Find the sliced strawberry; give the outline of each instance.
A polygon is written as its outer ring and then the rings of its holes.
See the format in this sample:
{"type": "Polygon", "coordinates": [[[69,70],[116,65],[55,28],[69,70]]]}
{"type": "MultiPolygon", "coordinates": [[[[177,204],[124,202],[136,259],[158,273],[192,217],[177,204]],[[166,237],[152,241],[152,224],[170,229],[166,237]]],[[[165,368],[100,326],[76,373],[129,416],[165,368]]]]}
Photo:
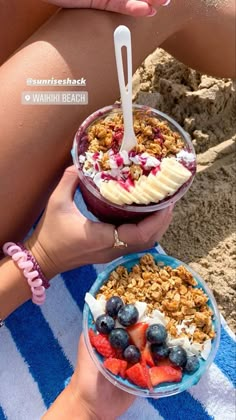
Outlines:
{"type": "Polygon", "coordinates": [[[126,374],[125,374],[127,367],[127,362],[123,360],[115,358],[107,358],[104,362],[104,367],[114,374],[115,375],[121,374],[119,375],[123,378],[125,378],[126,374]]]}
{"type": "Polygon", "coordinates": [[[101,334],[97,334],[92,338],[93,342],[93,346],[95,347],[98,352],[98,353],[107,358],[112,357],[116,357],[116,354],[115,349],[113,349],[109,341],[107,336],[101,334]]]}
{"type": "Polygon", "coordinates": [[[127,330],[134,345],[136,345],[139,349],[141,351],[143,350],[146,344],[146,331],[148,327],[148,324],[144,323],[138,323],[128,328],[127,329],[127,330]]]}
{"type": "Polygon", "coordinates": [[[182,378],[182,370],[179,368],[174,368],[170,366],[156,366],[149,369],[149,372],[152,385],[155,386],[161,383],[166,382],[180,382],[182,378]]]}
{"type": "Polygon", "coordinates": [[[161,359],[162,358],[158,359],[157,363],[155,364],[158,366],[169,366],[174,367],[176,368],[177,366],[172,363],[169,358],[163,358],[161,359]]]}
{"type": "Polygon", "coordinates": [[[152,367],[156,366],[155,365],[150,349],[150,347],[147,343],[143,351],[142,352],[142,360],[145,361],[148,366],[152,367]]]}
{"type": "Polygon", "coordinates": [[[89,338],[92,345],[93,347],[94,345],[94,337],[96,337],[96,334],[92,328],[90,328],[88,332],[89,338]]]}
{"type": "Polygon", "coordinates": [[[118,375],[120,371],[121,359],[109,358],[105,360],[103,364],[105,365],[103,366],[115,375],[118,375]]]}
{"type": "Polygon", "coordinates": [[[127,366],[127,364],[128,366],[127,361],[123,360],[120,360],[120,369],[119,373],[122,378],[126,378],[126,372],[127,366]]]}
{"type": "Polygon", "coordinates": [[[144,368],[140,363],[136,363],[136,364],[126,370],[126,376],[130,381],[139,386],[144,388],[148,388],[148,384],[146,372],[144,368]]]}
{"type": "Polygon", "coordinates": [[[147,386],[149,390],[153,390],[153,388],[150,377],[149,372],[149,367],[148,369],[146,361],[142,358],[141,365],[143,368],[145,377],[147,382],[147,386]]]}

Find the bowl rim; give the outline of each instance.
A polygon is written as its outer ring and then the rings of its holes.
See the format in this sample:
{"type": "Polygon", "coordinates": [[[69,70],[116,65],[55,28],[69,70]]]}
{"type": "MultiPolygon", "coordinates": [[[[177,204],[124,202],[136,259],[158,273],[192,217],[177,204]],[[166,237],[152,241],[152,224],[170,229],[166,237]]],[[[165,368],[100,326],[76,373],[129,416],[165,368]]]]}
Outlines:
{"type": "MultiPolygon", "coordinates": [[[[176,202],[187,192],[191,185],[196,174],[192,174],[191,178],[181,187],[179,191],[172,196],[168,196],[159,203],[148,205],[126,205],[122,206],[111,202],[104,198],[87,177],[82,172],[78,157],[78,142],[77,137],[81,136],[92,122],[101,117],[101,114],[107,114],[114,110],[122,110],[121,104],[115,104],[113,105],[109,105],[94,112],[85,119],[80,126],[75,135],[71,152],[73,162],[77,169],[80,180],[90,193],[100,201],[118,210],[124,210],[128,212],[141,213],[148,213],[163,209],[176,202]]],[[[146,110],[155,113],[164,120],[166,120],[177,129],[195,158],[195,164],[197,167],[196,154],[190,136],[176,121],[166,114],[151,107],[145,105],[133,104],[134,109],[146,110]]]]}
{"type": "Polygon", "coordinates": [[[200,379],[206,372],[212,363],[215,357],[219,347],[221,331],[221,323],[220,314],[213,294],[206,283],[199,274],[195,272],[192,268],[182,261],[170,256],[166,254],[160,254],[157,250],[153,249],[137,253],[130,254],[126,256],[120,257],[108,264],[105,269],[97,277],[89,291],[92,294],[97,293],[97,286],[101,281],[105,282],[110,272],[114,270],[119,265],[124,265],[141,258],[145,254],[149,253],[154,256],[155,261],[164,262],[170,262],[185,266],[199,283],[203,286],[203,289],[208,296],[214,313],[213,317],[215,325],[216,336],[212,341],[214,344],[211,349],[208,359],[203,363],[195,374],[189,375],[189,378],[183,382],[175,383],[158,388],[154,391],[142,388],[132,388],[136,385],[127,385],[120,382],[119,377],[114,375],[104,368],[90,342],[88,332],[88,318],[90,310],[88,305],[85,301],[83,312],[83,332],[86,346],[90,355],[96,366],[106,379],[122,390],[136,396],[148,398],[159,398],[171,396],[185,391],[198,383],[200,379]]]}

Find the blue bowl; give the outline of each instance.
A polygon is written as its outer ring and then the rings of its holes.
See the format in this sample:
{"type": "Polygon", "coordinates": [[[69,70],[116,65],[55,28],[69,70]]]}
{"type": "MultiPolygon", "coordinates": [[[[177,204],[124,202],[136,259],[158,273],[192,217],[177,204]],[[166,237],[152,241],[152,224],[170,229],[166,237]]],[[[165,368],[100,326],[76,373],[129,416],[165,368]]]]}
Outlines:
{"type": "MultiPolygon", "coordinates": [[[[158,265],[165,266],[167,265],[174,269],[181,265],[185,266],[197,282],[197,287],[201,288],[209,298],[208,305],[213,310],[213,325],[216,333],[215,337],[212,341],[211,351],[207,360],[200,359],[200,368],[193,374],[184,373],[181,382],[177,383],[164,383],[154,387],[153,391],[141,388],[131,383],[127,380],[116,376],[103,367],[103,357],[97,353],[90,343],[88,332],[91,327],[95,331],[93,317],[88,305],[85,303],[83,314],[83,329],[86,345],[90,355],[100,372],[114,385],[127,392],[137,396],[145,397],[158,398],[165,397],[177,394],[186,390],[197,384],[200,379],[210,366],[214,359],[220,342],[220,329],[221,327],[220,316],[214,296],[202,278],[188,266],[184,263],[172,257],[165,255],[159,254],[156,250],[147,251],[151,254],[158,265]]],[[[129,271],[134,265],[139,263],[140,258],[148,252],[141,253],[131,254],[127,256],[118,258],[108,265],[103,272],[99,274],[95,282],[89,291],[94,297],[98,293],[101,287],[107,280],[111,272],[115,270],[120,265],[125,266],[129,271]]]]}

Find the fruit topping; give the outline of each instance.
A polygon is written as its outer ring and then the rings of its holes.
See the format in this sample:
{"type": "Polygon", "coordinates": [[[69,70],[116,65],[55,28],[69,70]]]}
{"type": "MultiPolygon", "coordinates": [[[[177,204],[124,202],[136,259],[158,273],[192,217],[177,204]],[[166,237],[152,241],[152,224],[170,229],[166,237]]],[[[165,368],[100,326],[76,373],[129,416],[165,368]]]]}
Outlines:
{"type": "Polygon", "coordinates": [[[127,366],[127,362],[126,361],[114,358],[109,358],[105,360],[103,364],[106,369],[107,369],[115,375],[119,375],[120,374],[124,379],[127,366]]]}
{"type": "Polygon", "coordinates": [[[121,298],[117,296],[113,296],[107,301],[106,306],[106,313],[110,316],[114,318],[116,318],[119,310],[123,307],[124,304],[121,298]]]}
{"type": "Polygon", "coordinates": [[[119,359],[113,358],[109,358],[105,360],[103,364],[105,365],[103,366],[115,375],[118,375],[120,372],[120,364],[121,360],[119,359]]]}
{"type": "Polygon", "coordinates": [[[200,363],[198,357],[195,355],[191,355],[193,356],[188,356],[187,359],[186,366],[185,364],[184,369],[187,373],[191,373],[191,374],[197,371],[200,365],[200,363]]]}
{"type": "MultiPolygon", "coordinates": [[[[116,353],[114,349],[111,345],[107,337],[101,334],[96,334],[98,335],[94,335],[91,342],[98,352],[100,354],[105,357],[115,357],[116,355],[116,353]]],[[[91,332],[90,335],[91,337],[91,332]]]]}
{"type": "Polygon", "coordinates": [[[147,365],[151,367],[155,366],[155,365],[150,349],[150,347],[147,343],[143,351],[142,352],[142,359],[147,365]]]}
{"type": "Polygon", "coordinates": [[[176,346],[170,349],[169,357],[170,361],[174,363],[176,366],[183,367],[186,365],[187,359],[187,354],[185,350],[180,346],[176,346]]]}
{"type": "Polygon", "coordinates": [[[146,332],[146,336],[148,341],[153,344],[163,344],[166,340],[167,336],[167,332],[165,328],[162,324],[153,324],[149,326],[146,332]]]}
{"type": "Polygon", "coordinates": [[[170,350],[165,344],[160,345],[158,344],[151,344],[151,352],[153,357],[155,361],[163,358],[167,358],[169,354],[170,350]]]}
{"type": "Polygon", "coordinates": [[[108,334],[114,329],[115,325],[114,319],[111,317],[107,315],[100,315],[96,320],[96,328],[100,333],[104,334],[108,334]]]}
{"type": "Polygon", "coordinates": [[[182,378],[182,372],[180,368],[173,367],[169,366],[156,366],[149,369],[149,373],[152,385],[155,386],[161,383],[166,382],[180,382],[182,378]]]}
{"type": "Polygon", "coordinates": [[[128,379],[136,385],[141,387],[144,388],[148,388],[148,381],[147,372],[145,368],[139,363],[137,363],[125,371],[128,379]]]}
{"type": "Polygon", "coordinates": [[[109,341],[111,346],[116,349],[120,349],[124,350],[129,344],[129,335],[125,329],[121,328],[114,328],[109,335],[109,341]]]}
{"type": "Polygon", "coordinates": [[[120,324],[126,327],[133,325],[136,323],[139,317],[139,313],[137,309],[134,305],[130,304],[126,305],[124,305],[119,311],[117,317],[120,324]]]}
{"type": "Polygon", "coordinates": [[[176,367],[176,365],[175,365],[171,362],[169,358],[160,358],[162,359],[158,359],[157,363],[156,361],[157,366],[169,366],[177,368],[176,367]]]}
{"type": "Polygon", "coordinates": [[[144,323],[138,323],[128,328],[127,329],[127,330],[131,339],[133,344],[137,347],[138,347],[141,352],[144,348],[146,344],[146,331],[148,327],[148,324],[144,323]]]}
{"type": "Polygon", "coordinates": [[[92,328],[90,328],[88,332],[89,338],[91,343],[93,347],[95,347],[94,343],[94,339],[96,336],[96,334],[92,328]]]}
{"type": "Polygon", "coordinates": [[[135,346],[133,345],[129,345],[124,351],[123,355],[125,360],[129,363],[135,364],[135,363],[139,362],[141,358],[141,354],[139,349],[135,346]]]}

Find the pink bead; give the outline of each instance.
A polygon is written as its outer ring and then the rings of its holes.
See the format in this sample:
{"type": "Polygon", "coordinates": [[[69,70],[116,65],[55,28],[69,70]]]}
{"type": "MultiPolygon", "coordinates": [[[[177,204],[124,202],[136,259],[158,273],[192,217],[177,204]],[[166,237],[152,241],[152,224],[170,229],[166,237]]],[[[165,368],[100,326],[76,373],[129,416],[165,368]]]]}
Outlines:
{"type": "Polygon", "coordinates": [[[37,279],[28,279],[28,284],[29,284],[31,288],[37,288],[41,286],[42,284],[42,280],[39,278],[35,278],[37,279]]]}
{"type": "Polygon", "coordinates": [[[41,296],[45,294],[45,290],[44,286],[39,286],[41,287],[32,287],[31,289],[34,296],[41,296]]]}
{"type": "Polygon", "coordinates": [[[33,303],[34,303],[38,305],[42,305],[44,302],[46,298],[46,297],[45,293],[44,295],[40,297],[38,296],[33,295],[32,298],[33,303]]]}
{"type": "Polygon", "coordinates": [[[3,250],[4,254],[11,256],[12,255],[11,252],[16,250],[17,251],[21,249],[15,244],[11,242],[8,242],[3,245],[3,250]]]}
{"type": "MultiPolygon", "coordinates": [[[[39,305],[43,304],[46,298],[45,291],[45,287],[42,285],[43,283],[42,279],[39,276],[39,272],[36,270],[32,270],[34,266],[33,262],[28,258],[28,253],[19,246],[11,242],[8,242],[3,245],[3,251],[5,255],[11,256],[13,260],[18,266],[22,270],[25,277],[26,278],[32,293],[32,300],[35,304],[39,305]]],[[[37,266],[41,272],[40,268],[37,264],[37,266]]]]}
{"type": "Polygon", "coordinates": [[[33,263],[30,261],[29,261],[22,263],[21,262],[21,265],[19,264],[19,266],[22,270],[23,268],[24,275],[26,276],[25,272],[26,273],[27,273],[32,270],[33,266],[33,263]],[[26,267],[26,262],[27,264],[27,265],[26,267]],[[22,266],[22,267],[20,266],[23,265],[22,266]]]}
{"type": "Polygon", "coordinates": [[[34,270],[36,271],[31,271],[26,274],[26,276],[28,280],[32,280],[36,278],[38,278],[39,274],[38,271],[34,270]]]}

